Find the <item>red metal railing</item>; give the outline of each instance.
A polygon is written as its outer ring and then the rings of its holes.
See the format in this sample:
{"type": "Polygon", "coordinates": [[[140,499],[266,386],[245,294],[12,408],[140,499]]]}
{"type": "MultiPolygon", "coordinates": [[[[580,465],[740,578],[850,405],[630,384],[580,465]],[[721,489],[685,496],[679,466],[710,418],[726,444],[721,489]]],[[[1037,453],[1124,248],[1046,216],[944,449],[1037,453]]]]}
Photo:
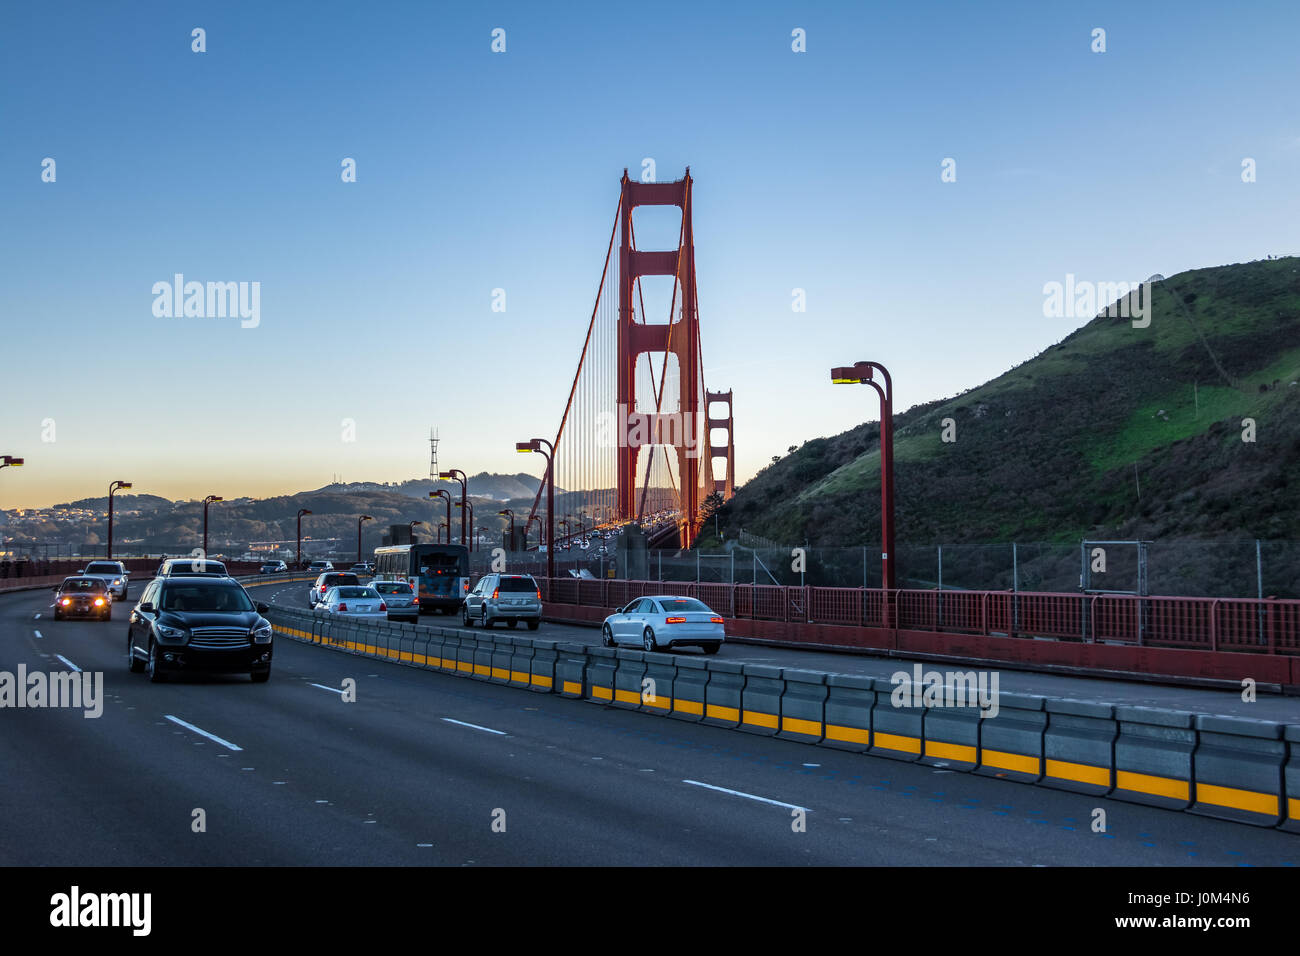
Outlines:
{"type": "Polygon", "coordinates": [[[558,578],[550,581],[538,578],[547,602],[613,610],[641,596],[668,592],[695,597],[729,619],[867,627],[938,633],[959,633],[1078,642],[1291,655],[1300,655],[1300,601],[1031,592],[903,590],[887,592],[877,589],[558,578]]]}

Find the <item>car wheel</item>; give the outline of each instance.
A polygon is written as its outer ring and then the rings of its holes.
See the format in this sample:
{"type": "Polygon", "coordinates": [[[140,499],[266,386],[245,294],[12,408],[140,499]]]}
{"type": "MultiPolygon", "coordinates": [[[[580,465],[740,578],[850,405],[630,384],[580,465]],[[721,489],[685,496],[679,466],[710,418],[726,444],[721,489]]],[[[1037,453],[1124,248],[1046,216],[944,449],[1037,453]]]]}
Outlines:
{"type": "Polygon", "coordinates": [[[643,634],[643,647],[645,651],[650,652],[656,651],[659,649],[652,629],[646,628],[643,634]]]}
{"type": "Polygon", "coordinates": [[[463,613],[463,623],[465,627],[473,627],[473,621],[467,606],[463,613]]]}
{"type": "Polygon", "coordinates": [[[508,628],[513,629],[517,628],[518,620],[516,619],[510,619],[507,623],[508,628]]]}
{"type": "Polygon", "coordinates": [[[151,640],[149,647],[149,652],[145,670],[150,682],[158,683],[165,681],[165,675],[160,666],[158,660],[157,643],[151,640]]]}
{"type": "Polygon", "coordinates": [[[270,676],[270,668],[263,671],[254,671],[250,672],[251,681],[255,683],[263,683],[268,681],[270,676]]]}
{"type": "Polygon", "coordinates": [[[486,605],[482,609],[482,618],[481,623],[485,629],[491,629],[494,623],[493,619],[488,616],[486,605]]]}
{"type": "Polygon", "coordinates": [[[703,652],[710,655],[717,654],[720,648],[720,644],[715,643],[702,645],[703,652]]]}
{"type": "Polygon", "coordinates": [[[133,641],[129,632],[128,634],[128,647],[127,651],[129,672],[134,673],[141,673],[144,669],[144,662],[139,660],[134,654],[133,641]]]}
{"type": "Polygon", "coordinates": [[[56,608],[53,614],[53,618],[56,622],[62,619],[61,612],[56,608]]]}
{"type": "Polygon", "coordinates": [[[527,622],[528,628],[531,631],[537,631],[540,625],[540,621],[536,620],[531,620],[527,622]]]}
{"type": "Polygon", "coordinates": [[[614,641],[611,629],[607,623],[602,630],[602,644],[606,647],[614,647],[614,641]]]}

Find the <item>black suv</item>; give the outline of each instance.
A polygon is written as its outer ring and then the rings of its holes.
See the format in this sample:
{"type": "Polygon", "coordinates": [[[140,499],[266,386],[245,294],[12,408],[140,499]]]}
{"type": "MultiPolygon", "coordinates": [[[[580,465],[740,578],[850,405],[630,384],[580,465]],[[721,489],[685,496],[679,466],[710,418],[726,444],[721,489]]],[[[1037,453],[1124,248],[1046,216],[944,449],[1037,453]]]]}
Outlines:
{"type": "Polygon", "coordinates": [[[262,615],[270,609],[266,604],[254,603],[237,580],[212,576],[173,576],[153,579],[146,587],[129,619],[128,661],[131,672],[147,672],[151,681],[162,681],[169,671],[248,672],[255,683],[270,679],[273,627],[262,615]]]}

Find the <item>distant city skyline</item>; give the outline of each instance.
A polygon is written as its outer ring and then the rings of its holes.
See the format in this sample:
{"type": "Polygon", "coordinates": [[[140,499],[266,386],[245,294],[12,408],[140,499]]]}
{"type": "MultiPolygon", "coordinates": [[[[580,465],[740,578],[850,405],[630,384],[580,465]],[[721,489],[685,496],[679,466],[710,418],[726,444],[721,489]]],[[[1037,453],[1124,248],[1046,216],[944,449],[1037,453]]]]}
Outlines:
{"type": "MultiPolygon", "coordinates": [[[[623,172],[675,180],[690,166],[706,385],[734,392],[738,483],[788,448],[879,417],[869,391],[832,388],[829,368],[868,358],[894,372],[897,411],[967,390],[1034,356],[1089,320],[1045,311],[1046,286],[1073,278],[1099,286],[1300,251],[1300,123],[1283,92],[1297,88],[1300,8],[1274,0],[1234,14],[1213,3],[1094,3],[1075,9],[1025,2],[907,6],[661,3],[648,12],[583,2],[552,8],[522,2],[463,8],[416,3],[213,6],[141,2],[123,10],[86,2],[9,9],[0,36],[0,181],[3,185],[0,453],[25,457],[25,467],[0,469],[0,509],[40,507],[103,495],[114,478],[169,499],[267,497],[320,487],[335,473],[355,481],[402,481],[427,475],[429,426],[438,427],[442,468],[541,475],[541,456],[516,456],[515,441],[555,435],[595,295],[623,172]],[[201,314],[186,315],[187,282],[202,283],[201,314]]],[[[639,209],[636,233],[643,249],[674,246],[676,222],[639,209]]]]}

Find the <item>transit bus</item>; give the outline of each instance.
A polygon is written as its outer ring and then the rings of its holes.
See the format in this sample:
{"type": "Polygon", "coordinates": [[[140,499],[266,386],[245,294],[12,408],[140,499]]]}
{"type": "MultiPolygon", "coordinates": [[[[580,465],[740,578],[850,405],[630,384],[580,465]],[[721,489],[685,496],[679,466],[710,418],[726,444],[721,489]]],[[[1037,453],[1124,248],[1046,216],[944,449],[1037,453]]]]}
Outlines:
{"type": "Polygon", "coordinates": [[[459,610],[469,589],[469,563],[467,546],[452,544],[408,544],[375,548],[375,566],[374,581],[399,581],[409,583],[415,591],[421,612],[435,610],[450,614],[459,610]]]}

